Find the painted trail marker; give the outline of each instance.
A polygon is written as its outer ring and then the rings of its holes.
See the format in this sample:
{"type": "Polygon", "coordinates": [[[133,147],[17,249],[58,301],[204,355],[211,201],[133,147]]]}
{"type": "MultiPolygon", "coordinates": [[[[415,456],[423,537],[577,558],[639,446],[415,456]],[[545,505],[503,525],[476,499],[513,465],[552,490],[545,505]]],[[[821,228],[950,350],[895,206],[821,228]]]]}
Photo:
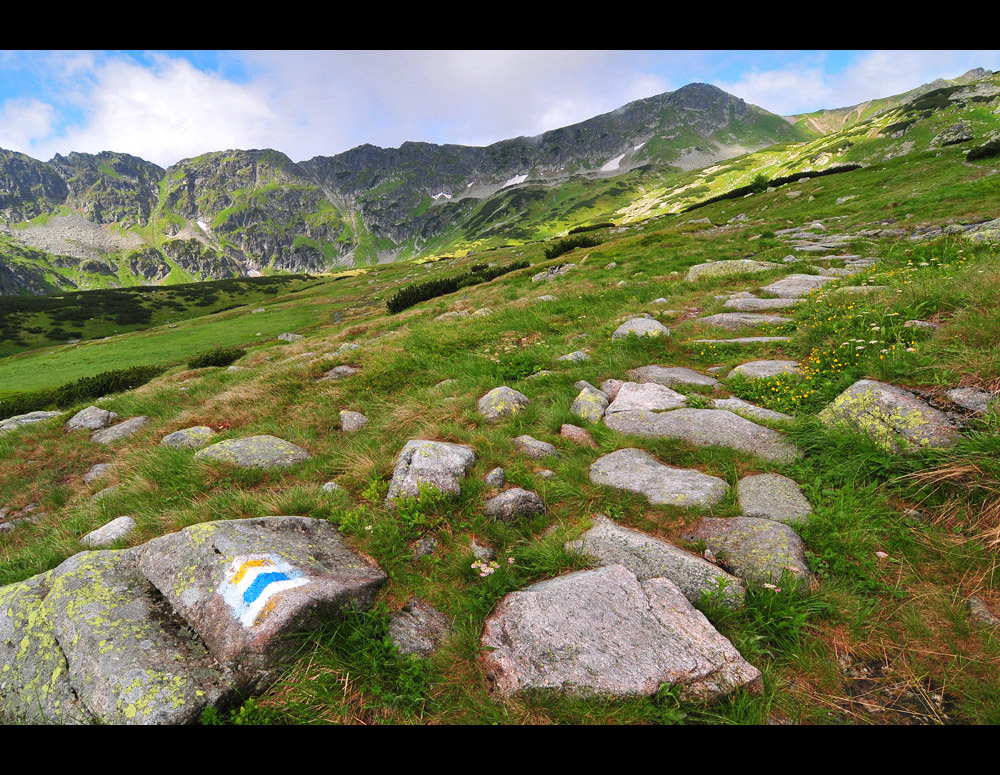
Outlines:
{"type": "Polygon", "coordinates": [[[218,590],[244,628],[261,624],[277,603],[275,598],[283,592],[310,583],[300,571],[275,555],[263,554],[236,557],[226,571],[225,579],[218,590]]]}

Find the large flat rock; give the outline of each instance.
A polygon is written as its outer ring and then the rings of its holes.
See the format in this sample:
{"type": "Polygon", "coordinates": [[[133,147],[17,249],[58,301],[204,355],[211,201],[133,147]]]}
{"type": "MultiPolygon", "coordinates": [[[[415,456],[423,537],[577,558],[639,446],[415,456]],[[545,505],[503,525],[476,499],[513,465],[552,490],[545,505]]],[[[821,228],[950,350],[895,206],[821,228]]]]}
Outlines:
{"type": "Polygon", "coordinates": [[[348,610],[364,610],[372,605],[376,592],[388,578],[372,560],[352,550],[330,521],[287,516],[202,523],[150,541],[138,550],[139,567],[174,609],[199,634],[214,657],[253,684],[258,671],[265,671],[286,654],[287,636],[309,629],[319,618],[337,616],[348,610]]]}
{"type": "Polygon", "coordinates": [[[757,327],[763,325],[779,325],[792,322],[793,319],[777,315],[758,313],[730,312],[732,313],[720,313],[700,318],[696,321],[702,324],[715,326],[734,331],[743,328],[757,327]]]}
{"type": "Polygon", "coordinates": [[[630,370],[627,374],[637,383],[653,383],[665,386],[670,386],[676,384],[712,387],[718,383],[716,379],[686,367],[667,367],[656,365],[649,365],[630,370]]]}
{"type": "Polygon", "coordinates": [[[41,611],[44,598],[48,594],[52,570],[21,582],[0,587],[0,722],[34,724],[85,724],[93,722],[93,717],[76,694],[70,681],[69,667],[65,656],[56,639],[54,622],[41,611]]]}
{"type": "Polygon", "coordinates": [[[590,466],[589,475],[593,483],[630,491],[644,496],[654,505],[696,506],[707,507],[718,503],[728,491],[728,484],[723,480],[696,470],[672,468],[661,463],[651,453],[635,448],[626,448],[601,457],[590,466]]]}
{"type": "Polygon", "coordinates": [[[844,424],[866,434],[887,451],[910,451],[930,447],[945,447],[954,444],[959,438],[959,431],[944,414],[913,394],[901,388],[873,380],[859,380],[841,394],[817,416],[828,425],[844,424]]]}
{"type": "Polygon", "coordinates": [[[667,412],[630,411],[606,414],[604,422],[608,427],[619,432],[657,438],[672,438],[684,440],[697,446],[723,446],[778,462],[790,462],[801,456],[800,451],[779,432],[765,427],[725,410],[717,409],[677,409],[667,412]]]}
{"type": "Polygon", "coordinates": [[[839,279],[839,277],[803,274],[791,274],[769,285],[765,286],[760,290],[785,299],[797,299],[802,297],[832,281],[839,279]]]}
{"type": "Polygon", "coordinates": [[[736,414],[752,419],[760,419],[772,421],[791,421],[793,417],[787,414],[764,408],[745,401],[737,397],[731,397],[726,399],[712,399],[711,402],[713,407],[730,411],[736,414]]]}
{"type": "Polygon", "coordinates": [[[653,696],[663,683],[680,686],[684,697],[706,699],[744,687],[758,691],[762,688],[761,676],[684,596],[674,583],[663,577],[640,582],[632,572],[619,564],[578,572],[537,583],[506,596],[487,619],[482,637],[484,669],[498,695],[507,696],[526,690],[549,690],[564,693],[616,697],[653,696]]]}
{"type": "Polygon", "coordinates": [[[265,468],[288,467],[312,458],[307,451],[287,441],[268,435],[255,436],[221,441],[204,448],[195,453],[195,459],[217,460],[246,468],[265,468]]]}
{"type": "Polygon", "coordinates": [[[739,259],[710,262],[696,265],[690,268],[685,279],[691,282],[706,278],[731,276],[757,273],[781,268],[780,264],[756,261],[749,259],[739,259]]]}
{"type": "Polygon", "coordinates": [[[773,299],[749,298],[731,298],[725,302],[724,307],[730,309],[740,312],[748,312],[752,313],[765,312],[778,309],[786,309],[794,306],[801,302],[799,299],[787,299],[783,298],[773,299]]]}
{"type": "Polygon", "coordinates": [[[461,490],[461,481],[467,470],[475,461],[475,452],[470,446],[451,443],[417,439],[408,441],[398,457],[386,499],[387,503],[399,497],[417,498],[420,485],[431,485],[446,493],[460,494],[461,490]]]}
{"type": "Polygon", "coordinates": [[[91,712],[105,724],[176,724],[196,722],[206,705],[217,703],[233,693],[232,679],[207,652],[203,643],[176,615],[136,566],[135,550],[86,552],[75,555],[53,571],[50,592],[43,603],[42,614],[54,623],[56,637],[67,659],[72,687],[91,712]]]}
{"type": "Polygon", "coordinates": [[[689,601],[696,604],[705,596],[721,592],[719,601],[735,608],[743,603],[745,588],[741,581],[710,562],[700,557],[646,533],[622,527],[603,515],[596,515],[591,528],[575,541],[566,542],[564,549],[585,554],[604,565],[623,565],[636,575],[640,582],[655,578],[666,578],[674,582],[689,601]]]}
{"type": "Polygon", "coordinates": [[[680,408],[687,403],[687,397],[663,385],[653,382],[644,383],[626,382],[620,386],[613,401],[607,406],[604,417],[617,413],[638,411],[657,412],[680,408]]]}

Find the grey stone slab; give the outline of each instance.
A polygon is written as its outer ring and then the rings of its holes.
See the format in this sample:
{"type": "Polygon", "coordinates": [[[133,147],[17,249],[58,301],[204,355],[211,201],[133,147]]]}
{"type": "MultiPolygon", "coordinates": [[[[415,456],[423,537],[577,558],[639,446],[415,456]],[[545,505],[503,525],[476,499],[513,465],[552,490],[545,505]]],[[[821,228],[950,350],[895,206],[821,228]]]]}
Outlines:
{"type": "Polygon", "coordinates": [[[627,374],[637,383],[654,383],[666,386],[678,384],[714,387],[718,382],[715,378],[707,376],[689,368],[683,367],[667,367],[656,365],[649,365],[630,370],[627,374]]]}
{"type": "Polygon", "coordinates": [[[309,630],[324,618],[339,616],[347,611],[368,609],[387,577],[371,559],[353,550],[330,521],[300,517],[268,517],[202,523],[148,542],[138,551],[139,567],[174,609],[197,632],[216,659],[254,684],[295,647],[288,636],[309,630]]]}
{"type": "Polygon", "coordinates": [[[681,535],[685,540],[704,541],[707,547],[717,556],[724,567],[739,578],[756,583],[778,583],[786,572],[792,579],[808,579],[811,575],[809,571],[805,545],[800,536],[789,526],[772,520],[747,517],[737,517],[726,519],[704,517],[681,535]]]}
{"type": "Polygon", "coordinates": [[[593,483],[626,490],[642,495],[655,505],[670,505],[688,507],[709,507],[721,501],[730,488],[724,480],[692,469],[673,468],[663,464],[647,451],[635,448],[626,448],[603,456],[594,461],[589,470],[590,479],[593,483]]]}
{"type": "Polygon", "coordinates": [[[832,425],[845,425],[868,435],[877,443],[888,451],[904,451],[930,447],[947,447],[957,442],[960,433],[947,416],[910,392],[898,387],[873,380],[859,380],[841,394],[817,415],[823,422],[832,425]]]}
{"type": "Polygon", "coordinates": [[[596,515],[591,528],[575,541],[565,542],[566,551],[583,553],[605,565],[621,564],[634,573],[640,582],[655,578],[667,578],[674,582],[689,601],[697,605],[705,595],[712,597],[717,596],[720,603],[732,607],[742,606],[745,594],[743,583],[711,562],[651,535],[623,527],[602,515],[596,515]]]}
{"type": "Polygon", "coordinates": [[[161,439],[161,445],[180,448],[198,449],[207,445],[215,435],[215,431],[210,426],[192,426],[169,434],[161,439]]]}
{"type": "Polygon", "coordinates": [[[103,428],[92,433],[90,437],[90,441],[106,445],[134,435],[140,431],[152,422],[150,418],[146,416],[138,416],[114,425],[103,428]]]}
{"type": "Polygon", "coordinates": [[[801,522],[807,522],[812,513],[812,506],[795,481],[778,474],[769,473],[746,476],[737,483],[737,497],[743,516],[768,519],[792,525],[801,522]]]}
{"type": "Polygon", "coordinates": [[[287,441],[268,435],[259,435],[237,439],[231,439],[218,442],[195,453],[195,459],[214,460],[228,463],[246,468],[265,468],[288,467],[312,458],[307,451],[287,441]]]}
{"type": "Polygon", "coordinates": [[[593,570],[576,572],[534,584],[505,596],[487,620],[482,637],[484,670],[498,695],[507,696],[526,690],[548,690],[563,693],[617,697],[652,696],[664,683],[679,686],[685,697],[705,699],[746,687],[757,692],[762,686],[760,672],[746,662],[728,640],[721,636],[670,580],[659,578],[641,582],[624,566],[612,565],[593,570]]]}
{"type": "Polygon", "coordinates": [[[607,414],[604,421],[607,426],[619,432],[657,438],[670,438],[681,439],[697,446],[723,446],[777,462],[790,462],[800,457],[801,453],[777,431],[762,426],[728,411],[716,409],[678,409],[673,411],[656,414],[651,412],[635,411],[607,414]]]}
{"type": "Polygon", "coordinates": [[[475,452],[470,446],[437,441],[416,439],[408,441],[398,457],[386,499],[387,503],[399,497],[418,497],[420,485],[430,485],[446,493],[460,494],[461,490],[461,480],[475,461],[475,452]]]}

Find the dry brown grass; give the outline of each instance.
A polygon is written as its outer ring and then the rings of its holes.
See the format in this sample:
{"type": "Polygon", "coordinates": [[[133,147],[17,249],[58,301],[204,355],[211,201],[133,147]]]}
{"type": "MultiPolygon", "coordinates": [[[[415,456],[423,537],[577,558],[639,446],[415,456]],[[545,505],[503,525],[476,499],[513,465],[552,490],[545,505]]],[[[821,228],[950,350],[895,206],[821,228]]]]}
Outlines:
{"type": "Polygon", "coordinates": [[[926,494],[925,499],[938,494],[945,494],[944,502],[933,510],[933,521],[947,530],[962,530],[968,528],[970,519],[974,522],[979,539],[988,547],[994,550],[1000,549],[1000,483],[982,461],[971,458],[958,458],[924,471],[913,472],[902,478],[917,484],[926,494]]]}

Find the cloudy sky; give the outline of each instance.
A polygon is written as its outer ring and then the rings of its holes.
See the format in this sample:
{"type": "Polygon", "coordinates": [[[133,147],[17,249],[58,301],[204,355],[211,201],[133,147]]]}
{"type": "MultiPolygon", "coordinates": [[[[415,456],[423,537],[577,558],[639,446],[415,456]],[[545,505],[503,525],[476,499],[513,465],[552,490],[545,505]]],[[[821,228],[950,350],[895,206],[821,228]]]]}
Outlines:
{"type": "Polygon", "coordinates": [[[318,155],[332,155],[364,143],[393,148],[408,140],[481,146],[510,137],[539,134],[693,82],[708,82],[772,112],[784,115],[855,104],[863,100],[902,92],[939,77],[952,78],[976,66],[1000,71],[1000,51],[519,51],[0,51],[0,146],[48,161],[55,153],[123,151],[165,166],[210,151],[237,148],[276,148],[298,161],[318,155]]]}

